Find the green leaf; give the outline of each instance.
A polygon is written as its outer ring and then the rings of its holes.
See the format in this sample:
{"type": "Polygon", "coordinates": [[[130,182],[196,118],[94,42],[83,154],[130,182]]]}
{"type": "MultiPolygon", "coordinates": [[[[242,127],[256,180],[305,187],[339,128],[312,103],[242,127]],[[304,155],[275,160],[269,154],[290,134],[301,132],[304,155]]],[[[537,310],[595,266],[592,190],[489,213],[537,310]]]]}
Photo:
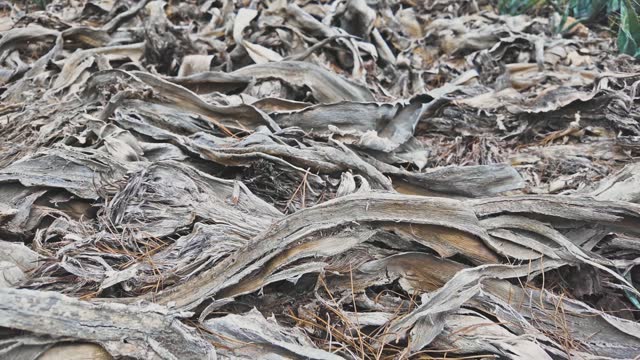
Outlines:
{"type": "Polygon", "coordinates": [[[620,11],[621,5],[621,0],[610,0],[607,5],[607,14],[610,15],[615,14],[620,11]]]}
{"type": "Polygon", "coordinates": [[[498,3],[498,11],[502,14],[517,15],[524,14],[544,4],[548,0],[500,0],[498,3]]]}
{"type": "Polygon", "coordinates": [[[630,0],[624,0],[620,5],[620,26],[617,40],[619,52],[634,56],[640,58],[640,21],[636,12],[630,0]]]}
{"type": "Polygon", "coordinates": [[[608,8],[609,4],[613,2],[619,0],[570,0],[569,6],[574,17],[583,21],[593,21],[608,8]]]}

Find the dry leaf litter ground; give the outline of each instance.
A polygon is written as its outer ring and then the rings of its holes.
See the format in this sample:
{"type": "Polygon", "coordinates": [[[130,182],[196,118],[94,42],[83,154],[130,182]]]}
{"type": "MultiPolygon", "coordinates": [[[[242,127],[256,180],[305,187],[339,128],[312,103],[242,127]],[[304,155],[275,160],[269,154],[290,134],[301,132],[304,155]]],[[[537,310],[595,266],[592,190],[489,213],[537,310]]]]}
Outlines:
{"type": "Polygon", "coordinates": [[[577,25],[557,33],[560,15],[545,7],[536,16],[502,16],[483,0],[185,1],[55,0],[51,2],[0,2],[0,359],[136,358],[141,359],[398,359],[403,358],[620,359],[640,356],[640,231],[640,108],[640,64],[630,56],[615,54],[615,37],[605,27],[577,25]]]}

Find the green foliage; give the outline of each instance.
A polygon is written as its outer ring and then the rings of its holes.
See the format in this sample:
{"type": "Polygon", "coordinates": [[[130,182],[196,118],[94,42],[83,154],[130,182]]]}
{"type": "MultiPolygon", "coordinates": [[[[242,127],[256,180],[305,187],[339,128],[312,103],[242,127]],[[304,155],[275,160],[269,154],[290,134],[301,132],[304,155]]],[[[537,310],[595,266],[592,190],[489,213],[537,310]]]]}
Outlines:
{"type": "Polygon", "coordinates": [[[618,31],[617,42],[620,52],[640,58],[640,27],[639,6],[637,0],[561,0],[557,1],[549,0],[498,0],[498,9],[500,13],[514,15],[529,13],[546,5],[553,5],[557,10],[564,9],[563,16],[560,23],[553,29],[555,33],[565,33],[570,31],[572,27],[579,23],[589,23],[598,22],[608,17],[610,22],[616,26],[618,31]],[[567,22],[569,15],[577,20],[567,27],[567,22]]]}
{"type": "Polygon", "coordinates": [[[498,5],[499,12],[504,14],[515,15],[523,14],[531,11],[545,4],[547,0],[499,0],[498,5]]]}
{"type": "Polygon", "coordinates": [[[571,0],[566,4],[566,8],[571,14],[574,18],[579,19],[584,22],[588,22],[595,21],[598,17],[607,12],[610,8],[611,4],[619,2],[617,0],[571,0]]]}
{"type": "Polygon", "coordinates": [[[566,7],[566,8],[559,24],[555,25],[555,29],[554,27],[553,32],[555,34],[563,34],[568,33],[580,22],[576,21],[567,26],[570,11],[569,7],[566,7]]]}
{"type": "Polygon", "coordinates": [[[618,48],[620,52],[640,58],[640,21],[636,7],[630,0],[568,0],[567,8],[575,18],[582,22],[588,23],[594,21],[600,16],[607,15],[615,19],[613,22],[618,22],[618,36],[617,38],[618,48]]]}
{"type": "Polygon", "coordinates": [[[640,58],[640,21],[636,10],[629,0],[624,0],[620,5],[620,23],[617,43],[618,41],[618,48],[620,52],[640,58]]]}

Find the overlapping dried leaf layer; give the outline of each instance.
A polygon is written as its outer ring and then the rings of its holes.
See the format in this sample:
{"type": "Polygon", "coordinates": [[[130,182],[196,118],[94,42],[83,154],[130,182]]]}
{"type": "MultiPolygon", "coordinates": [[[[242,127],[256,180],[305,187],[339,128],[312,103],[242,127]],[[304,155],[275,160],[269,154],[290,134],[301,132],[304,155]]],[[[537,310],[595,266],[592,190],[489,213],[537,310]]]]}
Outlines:
{"type": "Polygon", "coordinates": [[[57,1],[0,3],[0,358],[31,359],[72,358],[208,359],[219,358],[363,359],[440,357],[537,359],[632,358],[640,355],[640,293],[634,284],[640,283],[640,172],[636,160],[640,152],[639,65],[631,57],[615,55],[614,40],[606,30],[580,24],[558,30],[561,16],[543,7],[539,17],[497,15],[490,3],[478,0],[399,1],[391,0],[301,1],[57,1]]]}

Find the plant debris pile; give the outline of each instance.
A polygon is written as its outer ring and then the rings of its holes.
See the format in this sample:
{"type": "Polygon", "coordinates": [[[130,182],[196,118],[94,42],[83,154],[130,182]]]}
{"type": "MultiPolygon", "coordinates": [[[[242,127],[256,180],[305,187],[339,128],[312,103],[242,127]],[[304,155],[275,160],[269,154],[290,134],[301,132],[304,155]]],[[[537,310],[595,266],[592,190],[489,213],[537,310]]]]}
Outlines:
{"type": "Polygon", "coordinates": [[[202,1],[56,0],[46,3],[0,1],[0,359],[92,358],[183,359],[398,359],[402,358],[625,359],[640,356],[640,253],[640,64],[632,56],[616,54],[616,33],[597,25],[588,26],[545,6],[536,15],[500,15],[492,4],[479,0],[342,0],[202,1]]]}

